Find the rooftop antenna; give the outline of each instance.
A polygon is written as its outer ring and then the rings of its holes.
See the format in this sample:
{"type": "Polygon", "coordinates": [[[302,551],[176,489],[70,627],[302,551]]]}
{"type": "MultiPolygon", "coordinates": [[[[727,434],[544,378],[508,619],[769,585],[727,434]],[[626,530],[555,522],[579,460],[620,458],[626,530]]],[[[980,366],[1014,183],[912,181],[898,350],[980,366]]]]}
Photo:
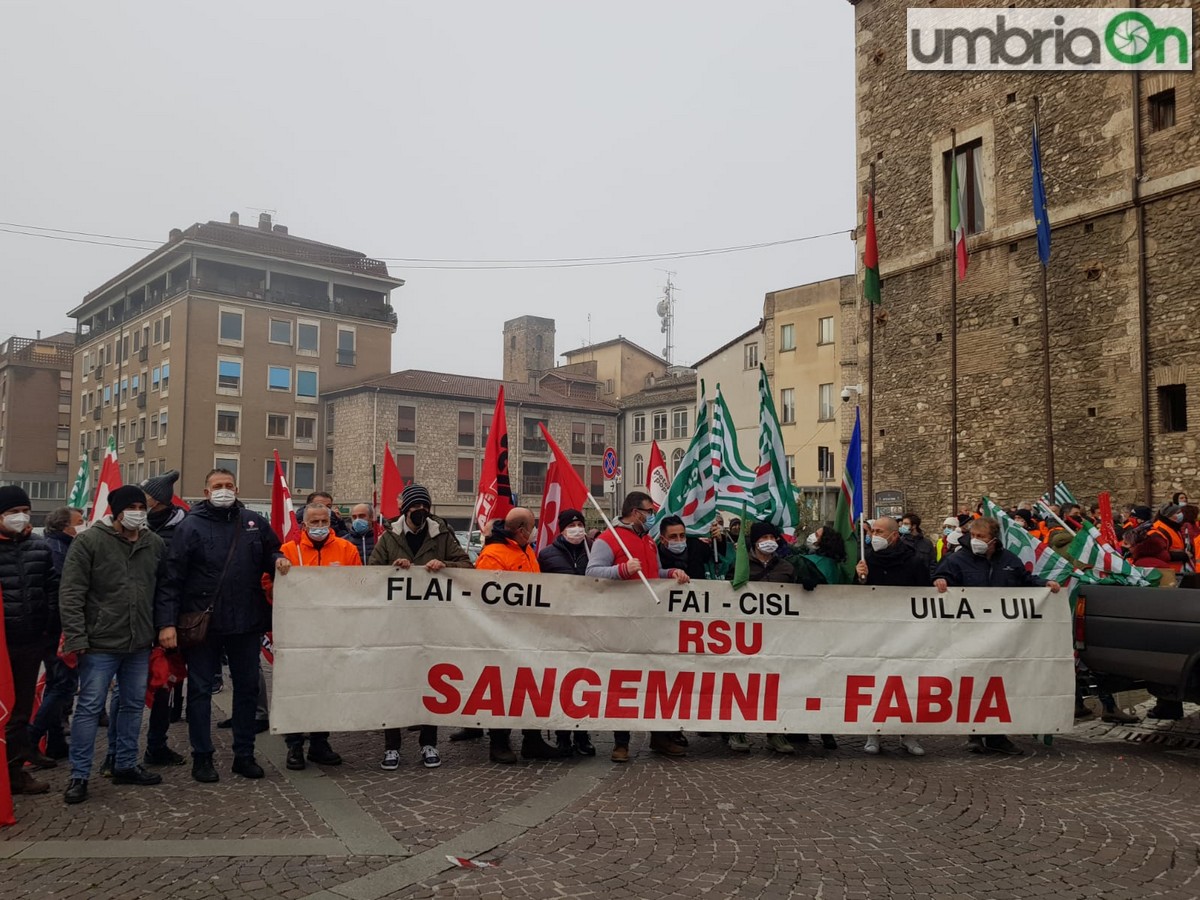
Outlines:
{"type": "Polygon", "coordinates": [[[671,271],[661,270],[666,272],[667,278],[662,297],[656,307],[656,313],[660,317],[661,331],[666,337],[666,342],[662,354],[669,366],[673,364],[674,342],[674,319],[675,287],[673,283],[673,277],[676,273],[671,271]]]}

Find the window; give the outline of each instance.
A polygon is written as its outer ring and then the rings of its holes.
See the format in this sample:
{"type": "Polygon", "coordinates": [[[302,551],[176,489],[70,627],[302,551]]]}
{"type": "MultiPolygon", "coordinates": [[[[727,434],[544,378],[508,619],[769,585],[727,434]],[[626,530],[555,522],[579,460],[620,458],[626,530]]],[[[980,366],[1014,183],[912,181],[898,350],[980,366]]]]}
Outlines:
{"type": "MultiPolygon", "coordinates": [[[[264,484],[271,485],[274,483],[275,468],[275,460],[273,457],[265,460],[264,475],[264,484]]],[[[288,479],[289,460],[281,458],[279,462],[282,473],[285,479],[288,479]]]]}
{"type": "Polygon", "coordinates": [[[156,345],[160,344],[162,340],[162,320],[156,320],[153,324],[153,343],[156,345]]]}
{"type": "Polygon", "coordinates": [[[780,325],[780,351],[791,351],[795,349],[795,325],[790,323],[780,325]]]}
{"type": "Polygon", "coordinates": [[[482,416],[480,443],[485,448],[490,434],[493,413],[489,412],[484,412],[482,416]]]}
{"type": "Polygon", "coordinates": [[[155,413],[150,416],[149,423],[149,437],[152,439],[157,439],[159,435],[159,414],[155,413]]]}
{"type": "Polygon", "coordinates": [[[831,480],[834,476],[834,459],[829,447],[820,446],[818,449],[818,458],[817,462],[818,472],[818,477],[823,480],[831,480]]]}
{"type": "Polygon", "coordinates": [[[240,417],[240,411],[226,408],[217,408],[216,431],[218,439],[237,439],[239,435],[240,417]]]}
{"type": "Polygon", "coordinates": [[[575,455],[582,455],[586,453],[586,424],[582,422],[572,422],[571,443],[571,453],[575,455]]]}
{"type": "Polygon", "coordinates": [[[127,403],[129,394],[129,377],[125,377],[120,380],[120,400],[122,404],[127,403]]]}
{"type": "Polygon", "coordinates": [[[327,477],[332,477],[334,470],[334,447],[327,447],[325,451],[325,459],[326,473],[327,477]]]}
{"type": "Polygon", "coordinates": [[[111,404],[112,394],[111,386],[105,384],[103,391],[103,406],[108,408],[111,404]]]}
{"type": "Polygon", "coordinates": [[[290,392],[291,388],[291,379],[292,371],[290,367],[272,366],[268,366],[268,389],[281,391],[290,392]]]}
{"type": "Polygon", "coordinates": [[[1151,95],[1148,99],[1149,105],[1151,132],[1155,132],[1174,127],[1176,122],[1175,88],[1170,88],[1151,95]]]}
{"type": "Polygon", "coordinates": [[[530,461],[522,461],[521,474],[521,489],[520,493],[524,496],[540,496],[544,489],[547,466],[546,462],[530,461]]]}
{"type": "Polygon", "coordinates": [[[161,369],[161,390],[164,395],[166,394],[169,388],[170,365],[169,362],[163,362],[161,369]]]}
{"type": "Polygon", "coordinates": [[[415,456],[411,454],[396,454],[396,460],[397,468],[400,475],[402,487],[414,483],[415,477],[415,456]]]}
{"type": "Polygon", "coordinates": [[[458,417],[458,447],[474,447],[475,415],[474,411],[460,411],[458,417]]]}
{"type": "Polygon", "coordinates": [[[614,379],[610,378],[605,380],[605,393],[611,394],[614,393],[615,387],[614,379]]]}
{"type": "Polygon", "coordinates": [[[171,318],[170,314],[165,314],[162,320],[162,343],[165,345],[169,345],[171,340],[171,318]]]}
{"type": "Polygon", "coordinates": [[[218,359],[218,378],[217,389],[218,393],[233,394],[240,394],[242,379],[242,360],[228,359],[218,359]]]}
{"type": "Polygon", "coordinates": [[[589,491],[592,495],[598,497],[604,494],[605,481],[603,469],[602,465],[592,465],[589,467],[590,473],[589,491]]]}
{"type": "Polygon", "coordinates": [[[337,353],[336,364],[342,366],[354,366],[356,362],[356,331],[352,328],[338,326],[337,335],[337,353]]]}
{"type": "Polygon", "coordinates": [[[131,394],[135,397],[139,394],[141,383],[139,375],[134,374],[131,378],[130,383],[131,394]]]}
{"type": "Polygon", "coordinates": [[[140,341],[141,331],[134,331],[132,335],[133,339],[132,351],[136,354],[140,349],[140,341]]]}
{"type": "Polygon", "coordinates": [[[159,417],[159,437],[160,443],[165,442],[168,436],[168,412],[165,410],[161,410],[159,417]]]}
{"type": "Polygon", "coordinates": [[[336,413],[336,407],[331,403],[326,403],[326,435],[329,436],[333,435],[335,431],[336,413]]]}
{"type": "Polygon", "coordinates": [[[745,369],[753,369],[757,368],[759,364],[758,355],[758,346],[757,342],[744,344],[744,365],[745,369]]]}
{"type": "Polygon", "coordinates": [[[591,453],[594,455],[602,455],[606,448],[605,428],[603,424],[597,424],[593,423],[591,426],[591,453]]]}
{"type": "MultiPolygon", "coordinates": [[[[232,473],[236,484],[238,477],[239,458],[236,456],[215,456],[213,468],[227,469],[232,473]]],[[[151,465],[154,468],[152,460],[151,465]]]]}
{"type": "Polygon", "coordinates": [[[416,435],[416,408],[411,406],[399,406],[397,413],[397,441],[404,443],[414,443],[416,435]]]}
{"type": "MultiPolygon", "coordinates": [[[[958,147],[954,152],[952,162],[950,153],[945,154],[944,172],[945,198],[951,198],[951,181],[950,164],[955,164],[959,190],[959,213],[966,235],[982,232],[986,226],[986,220],[983,199],[983,152],[982,139],[958,147]]],[[[947,212],[947,240],[954,238],[949,227],[950,216],[947,212]]]]}
{"type": "Polygon", "coordinates": [[[633,418],[633,442],[645,442],[646,438],[646,419],[644,413],[636,413],[633,418]]]}
{"type": "Polygon", "coordinates": [[[315,489],[315,473],[316,465],[314,461],[307,461],[295,460],[291,485],[299,493],[305,493],[315,489]]]}
{"type": "Polygon", "coordinates": [[[828,421],[833,420],[835,413],[833,383],[829,383],[819,385],[819,391],[818,402],[819,400],[818,419],[821,421],[828,421]]]}
{"type": "Polygon", "coordinates": [[[124,422],[119,426],[117,446],[123,449],[126,443],[127,426],[124,422]]]}
{"type": "Polygon", "coordinates": [[[291,345],[292,341],[292,324],[290,320],[283,320],[271,318],[269,324],[269,342],[277,344],[291,345]]]}
{"type": "Polygon", "coordinates": [[[785,469],[788,475],[788,478],[791,483],[795,483],[796,479],[795,456],[790,454],[785,456],[785,469]]]}
{"type": "Polygon", "coordinates": [[[298,352],[313,355],[317,354],[319,350],[319,324],[301,321],[297,323],[297,339],[296,348],[298,352]]]}
{"type": "Polygon", "coordinates": [[[159,391],[161,379],[161,371],[159,367],[154,367],[151,372],[151,392],[157,393],[159,391]]]}
{"type": "Polygon", "coordinates": [[[522,418],[523,432],[523,449],[527,451],[543,453],[548,451],[548,445],[542,436],[540,426],[548,426],[546,418],[522,418]]]}
{"type": "Polygon", "coordinates": [[[219,342],[223,344],[231,344],[239,346],[243,345],[243,334],[244,318],[243,313],[239,311],[221,309],[219,313],[219,342]]]}
{"type": "Polygon", "coordinates": [[[315,445],[316,418],[312,416],[305,416],[297,415],[295,422],[295,442],[298,444],[304,444],[315,445]]]}
{"type": "Polygon", "coordinates": [[[681,448],[677,448],[672,452],[671,463],[671,468],[672,478],[677,475],[683,459],[684,457],[684,450],[681,448]]]}
{"type": "Polygon", "coordinates": [[[780,422],[783,424],[790,424],[795,423],[796,410],[795,406],[794,389],[789,388],[780,390],[780,422]]]}
{"type": "Polygon", "coordinates": [[[687,409],[677,409],[672,411],[672,439],[686,439],[688,436],[688,422],[689,414],[687,409]]]}
{"type": "Polygon", "coordinates": [[[667,435],[667,415],[666,411],[657,411],[653,413],[652,422],[652,436],[655,441],[665,440],[667,435]]]}
{"type": "Polygon", "coordinates": [[[318,396],[318,370],[297,368],[296,375],[296,398],[304,400],[316,400],[318,396]]]}
{"type": "Polygon", "coordinates": [[[818,345],[830,344],[834,342],[834,321],[833,317],[822,317],[818,319],[818,345]]]}
{"type": "Polygon", "coordinates": [[[1162,429],[1165,432],[1183,432],[1188,430],[1187,407],[1187,394],[1186,385],[1182,384],[1158,386],[1157,391],[1162,429]]]}
{"type": "Polygon", "coordinates": [[[289,437],[290,423],[290,416],[285,414],[267,414],[267,438],[287,439],[289,437]]]}
{"type": "Polygon", "coordinates": [[[475,478],[474,473],[475,463],[473,458],[459,458],[457,462],[457,491],[461,494],[469,494],[475,492],[475,478]]]}
{"type": "Polygon", "coordinates": [[[645,483],[645,464],[642,455],[638,454],[634,456],[634,484],[640,487],[645,483]]]}

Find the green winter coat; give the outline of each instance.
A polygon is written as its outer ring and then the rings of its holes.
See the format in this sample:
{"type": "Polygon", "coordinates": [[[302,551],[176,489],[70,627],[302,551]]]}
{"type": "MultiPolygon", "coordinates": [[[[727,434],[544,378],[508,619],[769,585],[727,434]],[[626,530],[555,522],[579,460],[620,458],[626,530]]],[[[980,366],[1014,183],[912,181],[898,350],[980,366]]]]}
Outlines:
{"type": "Polygon", "coordinates": [[[64,652],[80,651],[123,653],[149,649],[157,638],[153,622],[153,605],[160,567],[165,556],[165,543],[151,531],[143,530],[136,541],[132,543],[117,533],[107,517],[74,538],[66,557],[60,587],[60,609],[65,640],[64,652]]]}
{"type": "Polygon", "coordinates": [[[401,532],[403,517],[399,518],[379,538],[368,560],[368,565],[391,565],[396,559],[408,559],[415,565],[423,565],[435,560],[443,562],[447,567],[472,568],[470,558],[459,542],[453,530],[442,519],[431,515],[427,521],[423,540],[416,553],[412,552],[406,534],[401,532]]]}

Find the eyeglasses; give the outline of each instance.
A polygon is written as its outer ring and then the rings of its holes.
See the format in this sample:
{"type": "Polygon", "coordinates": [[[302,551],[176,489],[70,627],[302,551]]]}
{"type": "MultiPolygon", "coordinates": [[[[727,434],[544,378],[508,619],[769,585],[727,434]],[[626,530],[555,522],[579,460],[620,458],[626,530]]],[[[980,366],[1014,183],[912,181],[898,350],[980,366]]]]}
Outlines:
{"type": "Polygon", "coordinates": [[[637,510],[648,515],[652,515],[655,511],[653,507],[645,508],[647,507],[639,507],[637,510]]]}

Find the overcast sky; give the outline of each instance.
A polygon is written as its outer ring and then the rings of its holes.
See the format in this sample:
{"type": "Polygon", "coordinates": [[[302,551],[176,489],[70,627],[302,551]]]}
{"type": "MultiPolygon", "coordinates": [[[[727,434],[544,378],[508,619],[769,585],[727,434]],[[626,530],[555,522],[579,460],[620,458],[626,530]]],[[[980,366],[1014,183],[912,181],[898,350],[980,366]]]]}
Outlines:
{"type": "MultiPolygon", "coordinates": [[[[294,234],[355,248],[377,257],[517,260],[654,254],[777,241],[848,229],[854,225],[853,10],[844,0],[576,2],[373,2],[55,3],[3,0],[0,17],[4,35],[5,139],[0,146],[5,222],[165,242],[169,229],[239,213],[248,224],[265,208],[294,234]]],[[[633,265],[505,271],[450,271],[389,262],[407,284],[392,295],[401,321],[393,345],[393,365],[499,376],[502,321],[528,313],[556,318],[558,351],[622,334],[656,352],[664,345],[654,308],[670,268],[678,288],[675,362],[689,364],[757,322],[765,292],[853,271],[853,243],[842,235],[762,250],[633,265]]],[[[75,327],[65,314],[89,291],[141,256],[139,251],[0,233],[0,337],[75,327]]]]}

